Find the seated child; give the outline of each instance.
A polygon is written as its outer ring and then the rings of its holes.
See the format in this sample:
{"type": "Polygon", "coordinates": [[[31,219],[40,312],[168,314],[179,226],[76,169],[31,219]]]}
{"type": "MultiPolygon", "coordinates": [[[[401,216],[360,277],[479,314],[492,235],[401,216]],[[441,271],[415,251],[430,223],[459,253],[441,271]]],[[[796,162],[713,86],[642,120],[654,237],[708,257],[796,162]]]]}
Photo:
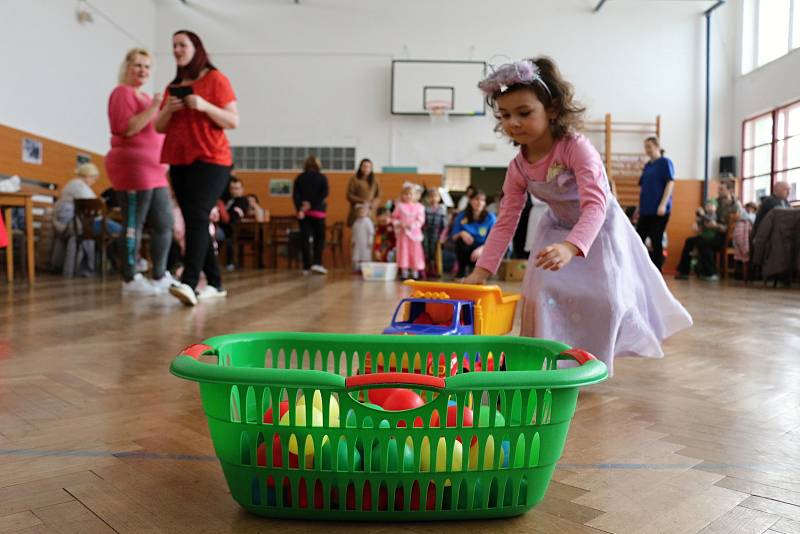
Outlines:
{"type": "Polygon", "coordinates": [[[396,239],[393,223],[391,217],[392,211],[386,207],[380,207],[377,211],[377,227],[375,233],[375,240],[373,248],[373,253],[375,261],[384,262],[394,262],[395,257],[396,239]]]}
{"type": "Polygon", "coordinates": [[[749,202],[745,205],[745,209],[736,223],[733,234],[734,260],[745,263],[749,262],[751,233],[756,214],[758,210],[758,206],[754,202],[749,202]]]}
{"type": "Polygon", "coordinates": [[[353,273],[361,273],[361,263],[371,261],[372,257],[372,247],[375,240],[375,228],[372,221],[369,216],[369,207],[365,204],[358,204],[355,209],[356,215],[356,219],[352,226],[352,236],[351,240],[352,248],[352,267],[353,273]]]}

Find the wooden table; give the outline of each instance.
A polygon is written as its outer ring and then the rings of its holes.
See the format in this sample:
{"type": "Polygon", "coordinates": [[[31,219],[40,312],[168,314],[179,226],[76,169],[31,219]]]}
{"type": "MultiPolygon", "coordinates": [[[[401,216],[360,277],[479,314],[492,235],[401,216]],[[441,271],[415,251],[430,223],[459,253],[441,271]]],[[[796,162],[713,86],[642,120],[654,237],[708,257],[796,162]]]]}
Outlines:
{"type": "Polygon", "coordinates": [[[35,280],[34,232],[33,231],[33,214],[32,210],[33,206],[33,194],[24,192],[8,193],[0,192],[0,208],[3,208],[4,216],[8,238],[8,243],[6,255],[7,273],[7,278],[10,284],[13,282],[14,271],[13,254],[13,239],[11,215],[12,207],[23,207],[25,210],[25,217],[27,252],[27,267],[28,283],[33,284],[35,280]]]}

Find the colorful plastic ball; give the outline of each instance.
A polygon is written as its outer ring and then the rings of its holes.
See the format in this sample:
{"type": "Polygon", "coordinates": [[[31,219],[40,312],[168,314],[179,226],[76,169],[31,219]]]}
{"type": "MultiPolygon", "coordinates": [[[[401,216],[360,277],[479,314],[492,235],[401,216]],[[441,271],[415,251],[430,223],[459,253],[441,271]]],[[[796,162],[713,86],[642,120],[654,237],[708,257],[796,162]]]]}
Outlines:
{"type": "MultiPolygon", "coordinates": [[[[273,409],[271,406],[264,414],[263,419],[264,424],[273,424],[273,409]]],[[[279,419],[283,417],[286,412],[288,411],[289,405],[288,401],[281,401],[279,405],[280,418],[279,419]]]]}
{"type": "Polygon", "coordinates": [[[381,405],[389,396],[398,391],[403,391],[399,388],[377,388],[375,389],[371,389],[367,391],[367,397],[369,402],[381,405]]]}
{"type": "MultiPolygon", "coordinates": [[[[335,397],[331,396],[329,400],[329,418],[331,426],[338,426],[339,416],[339,406],[335,397]]],[[[323,404],[321,392],[316,390],[313,396],[313,407],[323,413],[325,412],[323,404]]],[[[305,396],[301,396],[297,402],[297,406],[305,406],[305,396]]]]}
{"type": "Polygon", "coordinates": [[[385,399],[381,406],[384,410],[391,411],[401,411],[414,409],[425,405],[425,403],[421,396],[411,390],[399,389],[387,397],[385,399]]]}

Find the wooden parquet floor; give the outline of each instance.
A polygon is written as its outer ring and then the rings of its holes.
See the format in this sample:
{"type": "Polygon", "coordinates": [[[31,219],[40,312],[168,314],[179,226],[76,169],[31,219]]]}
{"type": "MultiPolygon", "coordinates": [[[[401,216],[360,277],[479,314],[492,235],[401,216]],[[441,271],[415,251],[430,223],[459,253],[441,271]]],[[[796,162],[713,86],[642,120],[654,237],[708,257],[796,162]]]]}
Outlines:
{"type": "Polygon", "coordinates": [[[800,534],[800,292],[669,280],[677,297],[689,308],[697,325],[665,343],[665,359],[619,359],[614,379],[582,391],[566,448],[545,500],[531,512],[511,520],[448,523],[352,524],[269,520],[245,513],[230,497],[211,443],[196,384],[170,376],[167,365],[179,348],[213,335],[238,331],[285,330],[376,333],[385,326],[404,287],[398,284],[365,283],[345,273],[305,278],[286,271],[249,271],[226,276],[230,297],[188,310],[169,298],[123,299],[118,281],[38,279],[35,288],[0,286],[0,533],[187,532],[455,532],[465,528],[473,532],[758,533],[800,534]]]}

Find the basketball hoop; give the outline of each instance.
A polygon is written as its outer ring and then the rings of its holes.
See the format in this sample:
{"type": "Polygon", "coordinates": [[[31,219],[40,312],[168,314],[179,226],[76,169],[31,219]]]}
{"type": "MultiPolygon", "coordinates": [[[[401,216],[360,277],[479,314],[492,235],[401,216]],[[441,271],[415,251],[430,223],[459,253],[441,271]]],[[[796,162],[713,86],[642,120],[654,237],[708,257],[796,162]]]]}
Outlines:
{"type": "Polygon", "coordinates": [[[452,103],[444,100],[433,100],[425,102],[425,108],[429,115],[430,120],[432,124],[449,122],[449,116],[452,109],[452,103]]]}

